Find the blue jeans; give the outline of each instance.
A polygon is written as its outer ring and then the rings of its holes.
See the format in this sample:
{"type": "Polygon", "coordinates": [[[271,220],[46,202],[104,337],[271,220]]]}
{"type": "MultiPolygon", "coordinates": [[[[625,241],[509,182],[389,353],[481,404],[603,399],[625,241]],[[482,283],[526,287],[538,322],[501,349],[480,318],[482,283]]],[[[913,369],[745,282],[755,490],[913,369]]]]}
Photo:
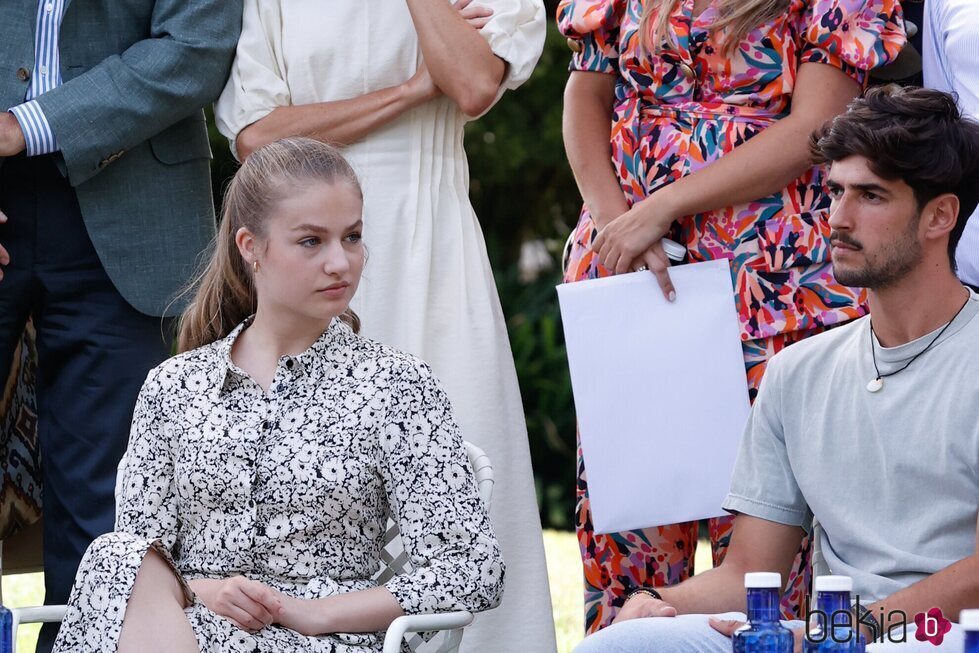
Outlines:
{"type": "MultiPolygon", "coordinates": [[[[682,615],[674,618],[655,618],[635,619],[615,624],[589,636],[574,649],[574,653],[732,653],[731,639],[719,633],[709,625],[707,615],[682,615]]],[[[957,652],[962,650],[964,643],[963,631],[958,624],[953,624],[951,631],[945,635],[943,643],[937,647],[929,642],[921,642],[914,638],[915,626],[913,622],[908,627],[906,642],[902,643],[889,642],[874,644],[867,647],[868,653],[933,653],[937,651],[957,652]]],[[[732,612],[716,615],[719,619],[746,620],[743,613],[732,612]]],[[[803,621],[782,621],[783,625],[791,629],[803,628],[803,621]]],[[[898,639],[896,632],[890,639],[898,639]]]]}

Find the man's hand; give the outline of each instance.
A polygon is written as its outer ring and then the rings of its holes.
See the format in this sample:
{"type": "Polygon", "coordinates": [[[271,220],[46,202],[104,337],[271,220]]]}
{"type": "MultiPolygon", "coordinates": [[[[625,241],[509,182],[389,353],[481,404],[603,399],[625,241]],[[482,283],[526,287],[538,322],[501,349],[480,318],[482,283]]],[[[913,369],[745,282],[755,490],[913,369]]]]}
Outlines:
{"type": "Polygon", "coordinates": [[[613,620],[613,623],[639,618],[658,617],[677,617],[677,609],[665,601],[657,599],[647,594],[639,593],[628,598],[613,620]]]}
{"type": "MultiPolygon", "coordinates": [[[[0,266],[7,265],[10,263],[10,259],[9,254],[0,242],[0,266]]],[[[7,222],[7,218],[4,213],[0,210],[0,224],[7,222]]],[[[0,268],[0,282],[3,278],[3,270],[1,266],[0,268]]]]}
{"type": "MultiPolygon", "coordinates": [[[[714,629],[728,637],[732,637],[735,631],[746,625],[745,622],[734,620],[723,620],[710,617],[707,621],[714,629]]],[[[794,637],[794,653],[803,653],[803,640],[805,632],[804,628],[790,629],[794,637]]]]}
{"type": "Polygon", "coordinates": [[[225,579],[197,579],[188,583],[207,608],[213,612],[228,619],[241,629],[254,633],[275,621],[282,608],[282,604],[279,593],[260,582],[251,580],[240,575],[225,579]]]}
{"type": "Polygon", "coordinates": [[[7,157],[16,155],[25,150],[26,146],[24,135],[19,123],[14,115],[8,112],[0,113],[0,157],[7,157]]]}

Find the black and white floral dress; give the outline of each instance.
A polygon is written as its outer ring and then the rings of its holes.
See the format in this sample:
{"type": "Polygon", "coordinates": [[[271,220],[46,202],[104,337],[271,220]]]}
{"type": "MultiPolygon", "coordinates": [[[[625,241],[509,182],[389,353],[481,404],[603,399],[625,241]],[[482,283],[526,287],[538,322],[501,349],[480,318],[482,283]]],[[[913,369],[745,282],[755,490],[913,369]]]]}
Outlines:
{"type": "MultiPolygon", "coordinates": [[[[93,541],[81,563],[55,651],[77,653],[115,651],[126,604],[141,562],[151,545],[165,554],[183,580],[244,575],[296,596],[313,599],[372,587],[387,519],[395,519],[414,570],[384,583],[407,614],[455,610],[479,611],[495,606],[502,596],[504,565],[445,393],[426,363],[355,334],[337,319],[304,354],[281,357],[267,393],[230,360],[230,347],[247,322],[224,339],[170,359],[150,373],[137,400],[115,531],[93,541]]],[[[184,584],[191,605],[185,611],[203,652],[350,652],[381,651],[381,634],[334,634],[310,638],[274,624],[251,635],[206,608],[184,584]]]]}

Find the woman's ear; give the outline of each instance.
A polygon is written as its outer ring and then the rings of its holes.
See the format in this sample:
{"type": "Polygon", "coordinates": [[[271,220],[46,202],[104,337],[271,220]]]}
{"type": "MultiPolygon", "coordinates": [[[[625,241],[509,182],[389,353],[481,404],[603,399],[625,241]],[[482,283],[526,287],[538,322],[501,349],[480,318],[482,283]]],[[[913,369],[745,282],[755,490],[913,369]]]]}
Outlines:
{"type": "Polygon", "coordinates": [[[930,239],[936,239],[946,237],[955,227],[959,217],[960,205],[958,197],[951,193],[945,193],[934,198],[930,201],[926,213],[925,236],[930,239]]]}
{"type": "Polygon", "coordinates": [[[258,251],[256,239],[253,233],[245,227],[240,227],[235,235],[235,242],[241,255],[245,262],[246,266],[251,267],[257,260],[257,255],[258,251]]]}

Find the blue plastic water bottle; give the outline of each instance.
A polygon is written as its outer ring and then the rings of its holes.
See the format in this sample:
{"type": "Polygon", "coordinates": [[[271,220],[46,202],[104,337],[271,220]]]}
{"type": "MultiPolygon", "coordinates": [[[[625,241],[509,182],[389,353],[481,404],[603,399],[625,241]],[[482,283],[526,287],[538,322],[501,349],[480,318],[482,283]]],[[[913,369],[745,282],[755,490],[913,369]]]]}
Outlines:
{"type": "Polygon", "coordinates": [[[962,610],[960,617],[959,622],[965,633],[964,653],[979,653],[979,609],[962,610]]]}
{"type": "Polygon", "coordinates": [[[747,596],[747,613],[748,623],[732,636],[734,653],[793,653],[793,633],[781,624],[779,608],[781,589],[781,576],[777,573],[758,572],[745,574],[745,585],[747,596]]]}
{"type": "Polygon", "coordinates": [[[808,631],[804,641],[804,653],[864,653],[866,646],[864,638],[855,627],[854,621],[850,612],[851,606],[852,578],[845,576],[820,576],[814,580],[814,592],[816,596],[817,610],[811,614],[816,618],[807,625],[808,631]]]}
{"type": "Polygon", "coordinates": [[[13,641],[12,637],[13,625],[12,612],[8,609],[0,605],[0,653],[12,653],[13,649],[13,641]]]}

